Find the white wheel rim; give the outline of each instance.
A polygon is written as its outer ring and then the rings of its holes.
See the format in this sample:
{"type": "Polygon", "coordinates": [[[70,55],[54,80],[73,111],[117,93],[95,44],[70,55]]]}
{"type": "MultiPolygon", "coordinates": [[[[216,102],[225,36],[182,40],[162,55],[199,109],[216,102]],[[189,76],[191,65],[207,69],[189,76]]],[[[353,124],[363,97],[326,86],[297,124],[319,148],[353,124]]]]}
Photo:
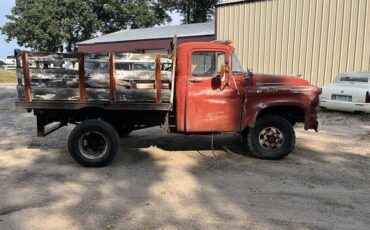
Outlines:
{"type": "Polygon", "coordinates": [[[108,142],[104,135],[99,132],[95,131],[90,131],[92,132],[87,132],[82,135],[79,139],[78,144],[80,152],[84,157],[88,159],[95,160],[100,158],[106,154],[108,150],[108,142]]]}
{"type": "Polygon", "coordinates": [[[280,149],[283,145],[285,141],[285,139],[283,133],[278,128],[272,127],[267,127],[260,132],[258,136],[259,143],[261,147],[267,150],[276,150],[280,149]]]}

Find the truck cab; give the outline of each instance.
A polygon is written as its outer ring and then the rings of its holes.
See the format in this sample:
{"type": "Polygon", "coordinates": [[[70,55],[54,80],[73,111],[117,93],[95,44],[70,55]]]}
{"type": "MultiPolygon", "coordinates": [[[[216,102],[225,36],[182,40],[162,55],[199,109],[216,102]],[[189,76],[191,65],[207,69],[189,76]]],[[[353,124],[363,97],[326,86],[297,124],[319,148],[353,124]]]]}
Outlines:
{"type": "Polygon", "coordinates": [[[178,60],[176,74],[176,125],[179,132],[193,133],[210,132],[241,132],[243,105],[245,90],[244,90],[248,83],[245,79],[244,73],[239,63],[231,46],[217,43],[187,43],[179,46],[178,51],[178,60]]]}
{"type": "Polygon", "coordinates": [[[318,128],[317,115],[317,108],[321,91],[319,88],[310,85],[306,80],[293,76],[262,75],[244,71],[235,53],[235,49],[231,45],[219,43],[187,43],[179,46],[176,84],[176,106],[177,130],[181,132],[242,132],[249,128],[253,128],[258,118],[269,114],[282,116],[293,125],[297,122],[305,122],[305,130],[318,128]]]}
{"type": "Polygon", "coordinates": [[[250,150],[258,157],[268,159],[281,159],[291,152],[295,144],[295,135],[293,127],[297,122],[302,122],[306,130],[313,129],[318,131],[319,125],[317,118],[317,109],[319,101],[320,89],[311,85],[305,80],[295,76],[260,75],[244,71],[236,55],[234,48],[227,43],[218,42],[206,43],[188,43],[178,46],[178,63],[176,71],[176,126],[178,132],[193,133],[236,132],[241,134],[247,139],[250,150]]]}

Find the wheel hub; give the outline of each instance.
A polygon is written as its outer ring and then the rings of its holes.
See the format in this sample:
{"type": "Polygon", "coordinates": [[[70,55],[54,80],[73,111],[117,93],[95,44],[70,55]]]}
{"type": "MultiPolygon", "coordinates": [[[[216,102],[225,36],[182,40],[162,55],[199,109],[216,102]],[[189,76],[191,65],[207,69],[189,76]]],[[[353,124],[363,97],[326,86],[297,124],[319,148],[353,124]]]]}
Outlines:
{"type": "Polygon", "coordinates": [[[260,132],[259,137],[259,143],[264,149],[271,150],[276,150],[280,148],[284,143],[284,136],[282,132],[278,129],[273,127],[267,127],[260,132]]]}
{"type": "Polygon", "coordinates": [[[275,143],[276,139],[274,136],[268,136],[268,139],[269,143],[272,143],[270,144],[275,143]]]}
{"type": "Polygon", "coordinates": [[[98,132],[94,131],[90,132],[87,132],[80,137],[79,142],[79,148],[82,155],[87,158],[93,160],[98,159],[103,156],[105,155],[108,150],[108,142],[104,135],[98,132]]]}

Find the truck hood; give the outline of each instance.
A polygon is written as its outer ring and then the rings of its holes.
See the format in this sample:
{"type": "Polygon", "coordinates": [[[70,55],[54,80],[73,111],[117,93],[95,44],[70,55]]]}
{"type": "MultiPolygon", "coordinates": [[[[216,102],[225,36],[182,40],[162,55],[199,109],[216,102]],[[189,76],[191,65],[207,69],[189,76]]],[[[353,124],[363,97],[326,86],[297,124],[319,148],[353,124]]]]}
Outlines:
{"type": "Polygon", "coordinates": [[[310,86],[309,82],[304,79],[297,77],[288,76],[280,75],[269,75],[259,74],[253,76],[252,85],[255,86],[295,86],[299,87],[306,86],[310,86]]]}

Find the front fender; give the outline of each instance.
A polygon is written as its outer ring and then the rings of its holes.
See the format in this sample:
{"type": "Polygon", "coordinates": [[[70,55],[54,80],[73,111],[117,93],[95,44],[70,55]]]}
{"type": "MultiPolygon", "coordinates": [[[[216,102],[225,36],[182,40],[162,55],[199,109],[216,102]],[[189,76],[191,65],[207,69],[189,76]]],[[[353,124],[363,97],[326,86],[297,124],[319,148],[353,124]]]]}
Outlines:
{"type": "Polygon", "coordinates": [[[267,104],[263,102],[258,103],[252,106],[251,105],[249,112],[245,115],[247,116],[247,120],[246,124],[248,128],[253,128],[258,118],[262,112],[268,109],[276,108],[277,109],[281,108],[282,110],[287,107],[296,107],[300,109],[304,110],[305,116],[306,118],[308,113],[307,111],[308,109],[304,104],[297,102],[292,102],[274,101],[276,102],[269,103],[267,104]]]}
{"type": "Polygon", "coordinates": [[[247,128],[253,128],[258,118],[266,111],[270,111],[269,115],[270,114],[279,114],[290,113],[295,108],[303,113],[304,119],[304,130],[317,129],[318,124],[317,119],[317,107],[311,98],[307,97],[304,95],[295,95],[297,96],[290,95],[290,97],[283,98],[276,98],[274,99],[270,98],[266,101],[266,97],[261,97],[252,99],[247,105],[246,117],[243,128],[244,131],[247,128]]]}

